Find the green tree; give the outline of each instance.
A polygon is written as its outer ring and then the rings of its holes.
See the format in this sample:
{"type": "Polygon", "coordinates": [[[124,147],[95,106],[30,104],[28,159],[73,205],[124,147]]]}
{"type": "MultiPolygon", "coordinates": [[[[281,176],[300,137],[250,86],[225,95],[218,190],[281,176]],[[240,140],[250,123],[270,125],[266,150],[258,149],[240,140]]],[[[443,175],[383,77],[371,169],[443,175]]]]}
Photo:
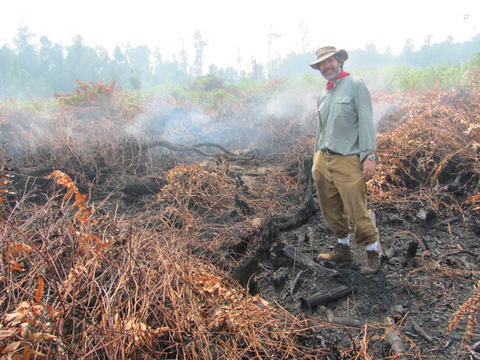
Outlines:
{"type": "Polygon", "coordinates": [[[270,25],[269,24],[268,29],[267,37],[268,43],[269,58],[268,61],[268,77],[270,78],[273,76],[272,71],[272,55],[271,57],[272,49],[272,45],[275,40],[283,36],[282,34],[276,33],[272,31],[272,26],[270,25]]]}
{"type": "Polygon", "coordinates": [[[127,50],[126,52],[131,68],[130,82],[131,82],[133,88],[140,88],[154,86],[151,82],[153,75],[150,66],[151,62],[150,58],[152,54],[151,50],[146,45],[142,45],[134,48],[127,46],[127,50]],[[134,82],[131,81],[135,78],[134,82]]]}
{"type": "Polygon", "coordinates": [[[95,82],[101,80],[102,64],[102,60],[98,55],[95,49],[85,44],[83,38],[77,34],[72,40],[72,45],[66,48],[67,53],[65,61],[64,80],[64,86],[70,89],[74,87],[77,79],[83,81],[93,81],[95,82]]]}
{"type": "Polygon", "coordinates": [[[407,38],[409,39],[406,39],[404,46],[401,53],[401,58],[405,64],[411,62],[412,58],[412,55],[414,47],[413,41],[411,38],[407,38]]]}
{"type": "Polygon", "coordinates": [[[0,49],[0,99],[6,95],[5,89],[7,90],[12,81],[16,76],[14,72],[15,69],[16,55],[9,45],[5,43],[0,49]]]}
{"type": "Polygon", "coordinates": [[[117,45],[113,52],[113,57],[110,62],[109,71],[109,78],[112,78],[116,80],[118,85],[128,86],[128,79],[130,75],[130,65],[127,57],[123,52],[121,48],[117,45]]]}
{"type": "Polygon", "coordinates": [[[164,84],[168,82],[177,82],[184,81],[186,78],[183,71],[181,69],[181,64],[175,61],[175,59],[171,60],[164,60],[159,48],[156,48],[153,54],[153,58],[154,62],[153,67],[153,71],[154,81],[155,85],[164,84]]]}
{"type": "Polygon", "coordinates": [[[17,36],[14,39],[14,44],[15,44],[18,57],[18,70],[24,70],[30,75],[34,75],[37,67],[38,61],[38,55],[34,44],[31,43],[31,40],[36,36],[32,33],[31,33],[27,26],[18,28],[17,36]]]}
{"type": "MultiPolygon", "coordinates": [[[[181,49],[179,54],[180,60],[180,66],[184,74],[185,78],[188,76],[188,71],[189,67],[188,60],[188,54],[185,49],[185,39],[183,38],[181,38],[179,39],[182,45],[182,49],[181,49]]],[[[175,57],[174,60],[175,62],[175,57]]]]}
{"type": "Polygon", "coordinates": [[[42,36],[39,40],[41,46],[39,50],[39,63],[37,71],[40,74],[48,74],[50,70],[51,65],[51,58],[52,42],[46,36],[42,36]]]}
{"type": "Polygon", "coordinates": [[[40,45],[39,54],[38,52],[39,62],[38,67],[36,71],[37,77],[49,88],[44,90],[52,93],[59,90],[68,91],[68,88],[62,89],[62,86],[64,63],[63,47],[57,43],[54,46],[47,36],[43,36],[39,39],[40,45]]]}
{"type": "Polygon", "coordinates": [[[71,90],[71,88],[65,88],[67,87],[62,88],[62,86],[65,86],[64,77],[65,58],[64,57],[64,47],[56,42],[51,49],[50,54],[50,69],[52,89],[55,92],[62,91],[66,92],[71,90]]]}
{"type": "Polygon", "coordinates": [[[201,76],[203,71],[203,59],[205,47],[208,46],[208,41],[205,39],[203,30],[195,29],[193,37],[193,44],[195,48],[195,55],[192,72],[192,75],[197,76],[201,76]]]}

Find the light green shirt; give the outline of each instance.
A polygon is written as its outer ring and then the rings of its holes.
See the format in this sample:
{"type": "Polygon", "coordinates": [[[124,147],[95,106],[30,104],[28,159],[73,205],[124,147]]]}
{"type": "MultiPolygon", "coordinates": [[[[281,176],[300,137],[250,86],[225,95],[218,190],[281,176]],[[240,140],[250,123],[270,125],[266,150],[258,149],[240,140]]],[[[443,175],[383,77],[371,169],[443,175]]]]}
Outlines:
{"type": "Polygon", "coordinates": [[[324,89],[320,95],[318,100],[317,107],[319,117],[317,122],[317,126],[315,140],[315,153],[319,150],[328,150],[345,155],[357,154],[362,162],[371,152],[376,151],[376,139],[373,113],[370,93],[366,85],[362,79],[348,75],[335,81],[333,90],[324,89]]]}

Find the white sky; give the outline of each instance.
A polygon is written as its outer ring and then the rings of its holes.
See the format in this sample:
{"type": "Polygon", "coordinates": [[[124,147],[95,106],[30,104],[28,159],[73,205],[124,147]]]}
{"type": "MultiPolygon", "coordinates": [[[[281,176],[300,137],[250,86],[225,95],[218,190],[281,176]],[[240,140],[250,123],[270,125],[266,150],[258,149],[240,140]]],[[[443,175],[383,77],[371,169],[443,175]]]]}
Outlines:
{"type": "MultiPolygon", "coordinates": [[[[30,31],[36,35],[35,42],[42,36],[47,36],[53,43],[58,42],[68,46],[74,36],[81,35],[87,45],[94,47],[100,45],[111,51],[118,45],[146,45],[152,50],[158,47],[166,59],[181,49],[181,39],[185,38],[185,46],[191,61],[194,56],[192,38],[195,29],[201,29],[209,43],[205,50],[204,62],[206,67],[212,62],[220,67],[237,66],[238,49],[245,65],[254,57],[259,62],[267,63],[269,54],[267,36],[269,30],[284,35],[272,43],[272,55],[284,56],[291,51],[296,51],[295,41],[299,39],[299,26],[303,21],[308,29],[312,49],[322,46],[331,45],[348,50],[364,48],[365,44],[373,42],[379,50],[391,46],[396,54],[400,52],[407,38],[411,38],[418,49],[427,35],[432,35],[432,43],[445,41],[450,34],[456,42],[465,42],[480,32],[480,0],[462,0],[443,2],[439,0],[404,0],[393,3],[387,0],[347,0],[341,1],[299,0],[286,2],[266,0],[245,0],[236,2],[221,0],[149,0],[138,0],[130,2],[103,0],[64,1],[50,0],[0,0],[0,46],[6,43],[12,44],[19,26],[28,26],[30,31]],[[464,20],[464,14],[469,14],[468,20],[464,20]]],[[[310,57],[315,60],[314,52],[310,57]]]]}

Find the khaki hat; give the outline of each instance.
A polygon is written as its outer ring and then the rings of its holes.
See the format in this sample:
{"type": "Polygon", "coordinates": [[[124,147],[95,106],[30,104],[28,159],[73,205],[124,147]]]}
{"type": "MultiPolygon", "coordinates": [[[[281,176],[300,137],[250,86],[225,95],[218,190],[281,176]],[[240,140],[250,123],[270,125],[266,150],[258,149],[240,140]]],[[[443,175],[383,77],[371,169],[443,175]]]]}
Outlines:
{"type": "Polygon", "coordinates": [[[310,64],[310,65],[313,69],[320,70],[319,65],[319,63],[328,58],[338,53],[339,54],[343,57],[344,61],[348,59],[348,55],[346,51],[345,50],[341,50],[337,51],[335,47],[331,46],[328,46],[320,48],[316,51],[317,58],[316,61],[310,64]]]}

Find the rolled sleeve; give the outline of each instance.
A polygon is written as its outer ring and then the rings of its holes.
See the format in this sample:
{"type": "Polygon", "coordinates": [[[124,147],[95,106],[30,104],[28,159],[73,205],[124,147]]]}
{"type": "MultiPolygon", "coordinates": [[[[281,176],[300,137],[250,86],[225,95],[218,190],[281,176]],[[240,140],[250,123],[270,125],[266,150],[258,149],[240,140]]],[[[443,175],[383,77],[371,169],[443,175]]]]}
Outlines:
{"type": "Polygon", "coordinates": [[[373,111],[370,93],[366,85],[362,79],[357,79],[355,90],[355,106],[359,121],[359,155],[362,162],[369,154],[376,151],[376,140],[374,120],[373,111]]]}

